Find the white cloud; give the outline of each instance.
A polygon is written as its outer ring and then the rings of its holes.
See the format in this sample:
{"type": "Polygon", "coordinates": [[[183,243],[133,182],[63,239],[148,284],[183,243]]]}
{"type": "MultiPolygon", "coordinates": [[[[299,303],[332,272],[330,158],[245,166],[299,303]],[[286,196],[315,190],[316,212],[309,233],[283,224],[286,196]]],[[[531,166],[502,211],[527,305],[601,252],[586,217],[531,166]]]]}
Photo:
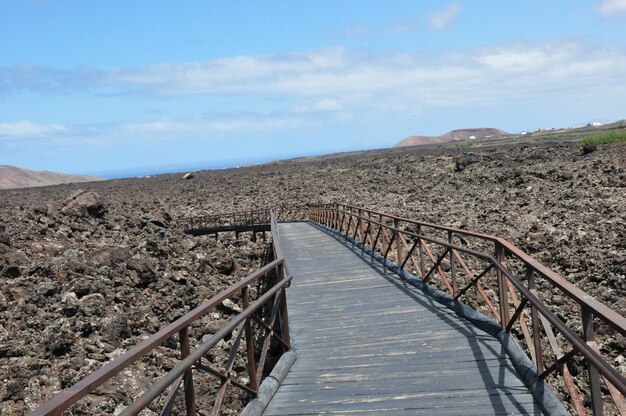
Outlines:
{"type": "Polygon", "coordinates": [[[447,28],[452,25],[463,8],[459,2],[456,1],[449,4],[444,10],[431,12],[428,18],[430,25],[434,28],[438,30],[442,30],[447,28]]]}
{"type": "Polygon", "coordinates": [[[126,139],[140,139],[146,137],[151,139],[158,138],[178,138],[182,135],[197,136],[216,134],[223,134],[231,132],[244,132],[291,129],[305,125],[306,121],[300,118],[287,116],[280,114],[245,114],[227,117],[203,117],[174,119],[156,119],[138,122],[132,122],[99,126],[100,130],[104,135],[112,137],[122,137],[126,139]]]}
{"type": "Polygon", "coordinates": [[[340,111],[344,109],[343,105],[336,101],[331,99],[323,99],[304,105],[300,105],[293,108],[292,111],[296,113],[323,112],[340,111]]]}
{"type": "MultiPolygon", "coordinates": [[[[573,41],[517,43],[463,50],[427,53],[407,53],[397,52],[378,54],[338,47],[283,55],[229,57],[202,62],[178,63],[165,63],[152,66],[101,71],[81,68],[67,71],[28,68],[28,74],[36,73],[38,77],[11,75],[19,72],[19,68],[4,70],[5,82],[18,90],[37,90],[42,85],[54,85],[65,93],[89,90],[96,92],[106,89],[122,94],[139,94],[153,97],[198,95],[254,98],[244,105],[255,106],[249,102],[264,100],[282,103],[284,108],[296,112],[340,111],[345,107],[375,105],[386,97],[428,104],[456,101],[463,90],[465,101],[472,102],[489,91],[497,92],[501,100],[505,101],[524,92],[511,89],[511,85],[527,88],[561,87],[563,92],[588,86],[611,88],[610,80],[619,79],[626,70],[626,51],[622,48],[589,44],[573,41]],[[91,87],[84,86],[88,79],[92,80],[91,87]],[[83,80],[77,87],[74,79],[83,80]]],[[[24,124],[21,129],[57,129],[61,126],[31,126],[24,124]]],[[[246,110],[260,112],[259,107],[246,110]]],[[[46,86],[41,92],[50,93],[46,86]]]]}
{"type": "MultiPolygon", "coordinates": [[[[342,48],[334,48],[280,55],[227,57],[203,62],[167,63],[152,66],[101,71],[90,69],[64,71],[29,68],[27,72],[39,74],[36,78],[7,76],[6,83],[18,89],[36,89],[41,85],[56,85],[66,93],[77,91],[84,93],[86,80],[93,79],[94,91],[105,88],[124,94],[142,94],[151,98],[200,95],[223,97],[240,107],[230,114],[124,123],[116,126],[69,126],[66,132],[63,126],[25,122],[0,124],[0,135],[16,137],[58,135],[77,137],[107,135],[112,137],[111,129],[120,136],[170,136],[185,134],[217,133],[294,128],[312,123],[332,122],[342,118],[397,115],[424,114],[446,107],[485,105],[509,105],[526,100],[575,100],[580,96],[591,109],[596,104],[587,97],[597,96],[598,104],[605,90],[617,99],[626,99],[626,91],[620,87],[626,68],[626,52],[625,48],[582,43],[577,41],[524,42],[454,51],[423,53],[408,53],[396,52],[379,54],[342,48]],[[83,79],[78,87],[73,79],[83,79]]],[[[16,74],[20,68],[5,70],[3,74],[16,74]]]]}
{"type": "Polygon", "coordinates": [[[603,16],[608,17],[613,17],[617,15],[626,14],[626,0],[603,0],[598,7],[599,11],[603,16]]]}
{"type": "Polygon", "coordinates": [[[0,123],[0,137],[19,138],[39,138],[53,136],[66,131],[67,130],[65,126],[54,124],[40,124],[25,120],[13,122],[0,123]]]}

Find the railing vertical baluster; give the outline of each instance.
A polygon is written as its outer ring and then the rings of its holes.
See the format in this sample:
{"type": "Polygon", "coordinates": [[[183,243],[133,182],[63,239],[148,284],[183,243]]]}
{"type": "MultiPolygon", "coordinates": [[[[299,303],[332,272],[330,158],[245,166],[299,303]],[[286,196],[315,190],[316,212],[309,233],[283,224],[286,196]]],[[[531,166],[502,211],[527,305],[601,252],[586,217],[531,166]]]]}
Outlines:
{"type": "MultiPolygon", "coordinates": [[[[450,253],[449,254],[450,258],[449,260],[450,264],[450,268],[452,283],[452,296],[456,296],[458,289],[457,291],[457,286],[456,271],[454,253],[456,252],[452,249],[450,249],[450,253]]],[[[448,231],[448,241],[451,245],[452,243],[453,234],[452,231],[448,231]]]]}
{"type": "MultiPolygon", "coordinates": [[[[280,300],[281,334],[283,340],[288,348],[291,349],[289,326],[288,313],[286,292],[286,288],[283,288],[280,293],[281,298],[280,300]]],[[[284,264],[281,264],[278,268],[278,279],[280,283],[285,277],[285,273],[284,264]]]]}
{"type": "MultiPolygon", "coordinates": [[[[496,274],[497,278],[500,313],[500,322],[503,329],[507,328],[509,323],[510,317],[508,290],[504,274],[500,270],[499,268],[496,268],[496,274]]],[[[504,247],[498,242],[495,243],[495,259],[502,265],[505,259],[504,247]]]]}
{"type": "MultiPolygon", "coordinates": [[[[545,369],[544,364],[543,353],[541,345],[541,334],[539,326],[539,319],[537,310],[534,304],[531,302],[531,314],[533,337],[533,341],[535,364],[539,373],[542,373],[545,369]]],[[[527,266],[526,274],[528,283],[528,287],[531,292],[535,294],[535,280],[533,270],[527,266]]]]}
{"type": "MultiPolygon", "coordinates": [[[[184,383],[184,387],[186,411],[187,416],[195,416],[196,413],[195,408],[195,396],[193,382],[192,368],[190,368],[185,372],[183,381],[184,383]]],[[[190,353],[190,343],[189,341],[188,326],[180,330],[179,334],[181,350],[181,359],[185,359],[190,353]]]]}
{"type": "MultiPolygon", "coordinates": [[[[423,280],[425,273],[424,256],[424,252],[422,240],[420,237],[419,242],[419,261],[420,271],[419,269],[420,276],[423,280]]],[[[418,225],[417,230],[417,234],[421,236],[421,225],[418,225]]]]}
{"type": "Polygon", "coordinates": [[[357,218],[355,224],[355,230],[353,238],[352,246],[354,247],[355,242],[359,239],[360,232],[361,226],[361,217],[360,219],[361,213],[361,209],[358,209],[357,214],[357,218]]]}
{"type": "MultiPolygon", "coordinates": [[[[601,416],[603,413],[603,406],[601,390],[601,382],[599,373],[597,368],[588,362],[587,365],[589,378],[592,407],[593,416],[601,416]]],[[[591,310],[585,306],[581,306],[583,331],[583,336],[588,345],[590,345],[593,349],[595,342],[595,330],[593,324],[593,314],[591,310]]]]}
{"type": "MultiPolygon", "coordinates": [[[[397,237],[396,242],[396,264],[401,265],[403,260],[402,252],[401,247],[401,239],[397,237]]],[[[393,218],[393,224],[394,228],[399,229],[399,222],[397,218],[393,218]]]]}
{"type": "Polygon", "coordinates": [[[345,239],[344,239],[347,243],[348,236],[349,238],[351,224],[352,220],[352,215],[349,213],[348,212],[349,219],[345,233],[345,239]]]}
{"type": "Polygon", "coordinates": [[[345,222],[345,211],[342,210],[340,223],[339,224],[338,229],[340,233],[343,232],[343,226],[345,222]]]}
{"type": "MultiPolygon", "coordinates": [[[[253,329],[251,323],[251,319],[247,318],[245,325],[245,332],[247,352],[248,368],[250,383],[250,388],[256,392],[258,389],[256,369],[256,364],[254,340],[254,336],[253,329]]],[[[246,285],[242,292],[243,300],[243,309],[245,310],[249,305],[249,289],[246,285]]]]}
{"type": "MultiPolygon", "coordinates": [[[[366,231],[365,238],[367,241],[367,236],[369,236],[369,244],[371,247],[372,238],[373,240],[372,221],[372,216],[370,211],[368,211],[368,218],[366,231]]],[[[365,247],[366,243],[364,240],[364,245],[365,247]]]]}

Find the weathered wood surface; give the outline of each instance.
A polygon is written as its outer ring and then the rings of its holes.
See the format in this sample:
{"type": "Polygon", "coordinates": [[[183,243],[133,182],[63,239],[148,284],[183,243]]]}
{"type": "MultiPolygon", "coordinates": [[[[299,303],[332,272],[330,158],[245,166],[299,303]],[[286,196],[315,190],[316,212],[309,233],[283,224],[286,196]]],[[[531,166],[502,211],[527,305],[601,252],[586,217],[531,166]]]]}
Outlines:
{"type": "Polygon", "coordinates": [[[314,414],[387,415],[483,415],[542,414],[531,395],[517,375],[497,340],[411,286],[406,285],[394,275],[335,238],[307,223],[285,223],[278,226],[290,273],[294,275],[294,281],[288,291],[290,327],[298,357],[291,370],[264,413],[268,415],[310,415],[314,414]]]}

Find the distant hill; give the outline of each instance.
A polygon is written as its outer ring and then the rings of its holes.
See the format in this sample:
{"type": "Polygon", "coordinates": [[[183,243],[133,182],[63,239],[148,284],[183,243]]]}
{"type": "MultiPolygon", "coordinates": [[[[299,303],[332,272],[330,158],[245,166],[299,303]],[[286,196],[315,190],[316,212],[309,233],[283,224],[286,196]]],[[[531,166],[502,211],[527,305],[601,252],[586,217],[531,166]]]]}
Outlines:
{"type": "Polygon", "coordinates": [[[59,184],[98,181],[105,179],[93,176],[84,176],[74,175],[44,171],[35,171],[12,166],[0,165],[0,189],[21,188],[54,185],[59,184]]]}
{"type": "Polygon", "coordinates": [[[447,133],[437,136],[410,136],[399,142],[393,147],[398,147],[419,145],[441,143],[457,140],[476,139],[491,137],[505,136],[510,134],[505,131],[493,128],[472,128],[468,129],[463,129],[453,130],[447,133]]]}

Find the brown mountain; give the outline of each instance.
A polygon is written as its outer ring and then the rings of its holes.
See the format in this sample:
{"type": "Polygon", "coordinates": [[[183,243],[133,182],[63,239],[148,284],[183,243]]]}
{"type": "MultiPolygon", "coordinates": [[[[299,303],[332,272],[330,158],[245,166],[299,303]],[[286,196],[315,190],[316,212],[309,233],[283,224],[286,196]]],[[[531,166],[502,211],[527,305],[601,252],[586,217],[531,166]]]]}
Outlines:
{"type": "Polygon", "coordinates": [[[505,131],[493,128],[472,128],[468,129],[463,129],[453,130],[447,133],[437,136],[410,136],[399,142],[394,147],[412,146],[417,145],[441,143],[457,140],[476,139],[509,135],[505,131]]]}
{"type": "Polygon", "coordinates": [[[23,188],[30,187],[54,185],[59,184],[98,181],[105,179],[93,176],[84,176],[74,175],[44,171],[35,171],[12,166],[0,165],[0,189],[23,188]]]}

